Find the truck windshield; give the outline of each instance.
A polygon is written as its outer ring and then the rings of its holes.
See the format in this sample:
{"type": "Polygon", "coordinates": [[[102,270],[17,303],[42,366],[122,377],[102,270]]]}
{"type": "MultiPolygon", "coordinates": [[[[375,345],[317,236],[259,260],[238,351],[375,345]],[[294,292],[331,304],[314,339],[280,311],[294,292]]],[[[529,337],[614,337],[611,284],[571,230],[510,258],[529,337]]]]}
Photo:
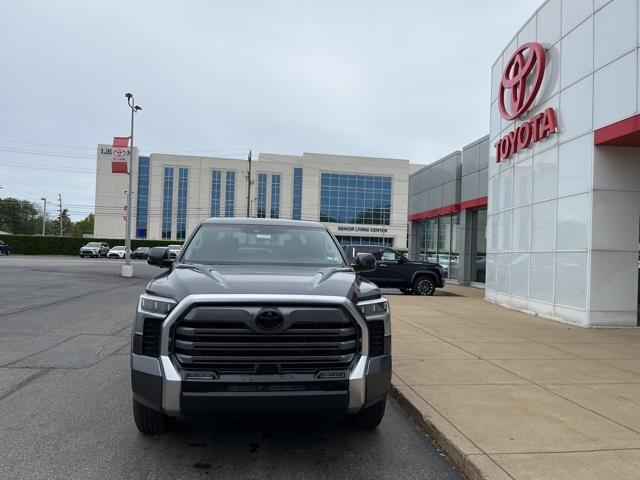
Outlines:
{"type": "Polygon", "coordinates": [[[273,264],[296,265],[343,266],[344,262],[337,245],[325,229],[319,228],[250,224],[203,224],[186,247],[182,259],[186,262],[208,264],[273,264]]]}

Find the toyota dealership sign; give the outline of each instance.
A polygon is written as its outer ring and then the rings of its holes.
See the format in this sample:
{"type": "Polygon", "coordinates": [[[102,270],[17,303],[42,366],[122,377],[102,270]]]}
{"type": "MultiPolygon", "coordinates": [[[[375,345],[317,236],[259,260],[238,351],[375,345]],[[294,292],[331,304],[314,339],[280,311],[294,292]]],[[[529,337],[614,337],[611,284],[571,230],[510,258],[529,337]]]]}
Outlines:
{"type": "MultiPolygon", "coordinates": [[[[530,42],[519,47],[507,63],[500,81],[498,96],[498,106],[501,116],[507,120],[517,120],[529,112],[531,106],[534,102],[543,82],[546,64],[546,58],[545,49],[538,43],[530,42]]],[[[535,142],[545,139],[550,135],[557,132],[557,122],[554,108],[548,108],[543,111],[534,115],[497,141],[496,146],[496,162],[504,161],[516,153],[529,147],[535,142]]]]}

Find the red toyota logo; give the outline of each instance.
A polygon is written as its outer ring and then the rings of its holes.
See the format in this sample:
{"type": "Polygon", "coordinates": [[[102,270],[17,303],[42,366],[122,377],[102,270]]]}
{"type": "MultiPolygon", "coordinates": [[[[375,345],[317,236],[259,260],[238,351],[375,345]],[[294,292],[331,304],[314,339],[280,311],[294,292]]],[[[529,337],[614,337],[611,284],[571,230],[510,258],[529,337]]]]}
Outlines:
{"type": "Polygon", "coordinates": [[[508,120],[516,119],[530,108],[541,86],[545,68],[545,49],[538,43],[531,42],[523,45],[515,52],[508,62],[503,73],[499,89],[498,104],[501,115],[508,120]],[[527,80],[533,71],[533,83],[529,86],[527,80]],[[508,108],[505,104],[505,97],[509,95],[508,108]]]}

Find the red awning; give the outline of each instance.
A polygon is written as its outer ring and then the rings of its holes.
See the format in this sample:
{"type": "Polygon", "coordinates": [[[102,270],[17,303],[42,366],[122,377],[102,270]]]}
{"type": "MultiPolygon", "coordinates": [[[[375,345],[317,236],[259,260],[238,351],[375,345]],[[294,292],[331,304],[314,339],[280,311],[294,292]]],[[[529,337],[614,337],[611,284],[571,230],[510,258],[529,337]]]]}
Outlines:
{"type": "Polygon", "coordinates": [[[640,147],[640,115],[636,115],[620,121],[600,128],[594,131],[594,145],[611,146],[640,147]]]}

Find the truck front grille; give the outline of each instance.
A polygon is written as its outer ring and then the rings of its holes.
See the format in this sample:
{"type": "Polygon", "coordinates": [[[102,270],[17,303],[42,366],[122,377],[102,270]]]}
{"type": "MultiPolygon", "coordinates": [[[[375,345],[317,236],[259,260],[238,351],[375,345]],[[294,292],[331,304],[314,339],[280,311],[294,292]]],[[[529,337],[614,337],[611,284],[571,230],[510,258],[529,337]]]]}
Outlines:
{"type": "Polygon", "coordinates": [[[359,331],[349,314],[338,307],[297,306],[278,306],[284,318],[283,326],[271,332],[260,329],[255,322],[256,314],[261,310],[261,306],[211,306],[203,305],[192,308],[177,322],[173,337],[173,354],[184,369],[203,369],[213,370],[220,374],[230,373],[311,373],[321,370],[345,369],[350,366],[359,349],[359,331]]]}

